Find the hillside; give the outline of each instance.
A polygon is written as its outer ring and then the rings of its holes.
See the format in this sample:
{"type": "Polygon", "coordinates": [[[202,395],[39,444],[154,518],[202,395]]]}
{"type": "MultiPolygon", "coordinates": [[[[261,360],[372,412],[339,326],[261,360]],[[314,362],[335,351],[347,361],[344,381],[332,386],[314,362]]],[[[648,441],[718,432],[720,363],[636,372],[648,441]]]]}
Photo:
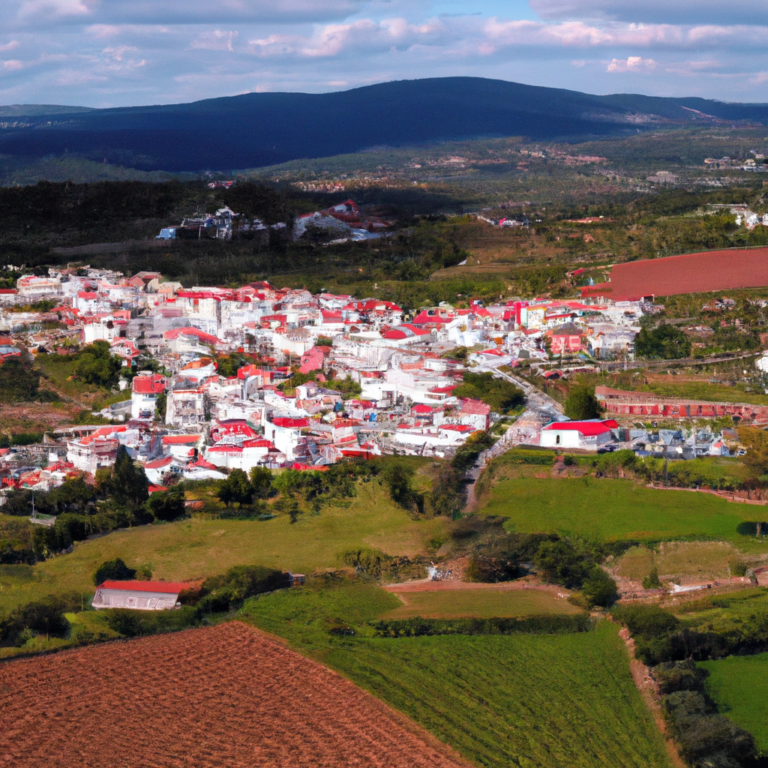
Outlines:
{"type": "Polygon", "coordinates": [[[188,104],[95,110],[84,112],[42,114],[40,108],[32,107],[22,123],[8,124],[0,133],[0,154],[30,159],[68,153],[108,163],[146,170],[189,171],[262,167],[301,158],[327,157],[383,145],[393,146],[494,136],[527,136],[536,140],[571,139],[620,134],[642,129],[718,123],[737,120],[768,121],[768,105],[738,105],[700,99],[673,99],[630,95],[602,96],[479,78],[439,78],[385,83],[328,94],[263,93],[205,100],[188,104]]]}

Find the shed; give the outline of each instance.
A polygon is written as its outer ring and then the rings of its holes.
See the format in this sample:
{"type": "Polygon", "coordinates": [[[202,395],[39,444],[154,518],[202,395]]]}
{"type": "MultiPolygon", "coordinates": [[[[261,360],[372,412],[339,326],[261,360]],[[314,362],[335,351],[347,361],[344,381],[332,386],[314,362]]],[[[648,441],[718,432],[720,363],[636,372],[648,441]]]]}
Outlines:
{"type": "Polygon", "coordinates": [[[98,586],[91,606],[96,609],[121,608],[139,610],[169,610],[177,607],[179,595],[184,589],[190,588],[193,584],[182,582],[136,581],[106,581],[98,586]]]}

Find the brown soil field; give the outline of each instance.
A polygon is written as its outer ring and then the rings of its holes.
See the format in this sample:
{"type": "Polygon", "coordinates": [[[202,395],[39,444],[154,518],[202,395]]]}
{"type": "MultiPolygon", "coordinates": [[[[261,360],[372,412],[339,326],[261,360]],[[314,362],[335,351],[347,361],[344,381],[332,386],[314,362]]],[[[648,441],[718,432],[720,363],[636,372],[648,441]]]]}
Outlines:
{"type": "Polygon", "coordinates": [[[468,768],[467,764],[437,740],[342,677],[238,621],[213,627],[85,648],[49,656],[10,662],[0,665],[0,764],[22,768],[217,768],[343,768],[468,768]]]}
{"type": "MultiPolygon", "coordinates": [[[[716,251],[617,264],[613,267],[610,283],[602,285],[602,289],[610,289],[609,296],[615,300],[624,300],[649,295],[661,296],[694,293],[703,293],[733,289],[768,286],[768,248],[716,251]]],[[[600,293],[601,285],[588,292],[594,295],[600,293]]]]}

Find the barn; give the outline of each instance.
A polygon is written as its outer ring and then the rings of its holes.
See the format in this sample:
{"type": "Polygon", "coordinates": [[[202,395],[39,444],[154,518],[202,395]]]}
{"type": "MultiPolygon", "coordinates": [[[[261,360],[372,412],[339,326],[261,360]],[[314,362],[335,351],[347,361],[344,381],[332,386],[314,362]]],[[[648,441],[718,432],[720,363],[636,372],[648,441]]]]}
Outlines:
{"type": "Polygon", "coordinates": [[[92,604],[93,608],[98,609],[121,608],[139,610],[169,610],[178,606],[179,594],[185,589],[190,588],[193,584],[182,582],[138,581],[106,581],[98,586],[92,604]]]}

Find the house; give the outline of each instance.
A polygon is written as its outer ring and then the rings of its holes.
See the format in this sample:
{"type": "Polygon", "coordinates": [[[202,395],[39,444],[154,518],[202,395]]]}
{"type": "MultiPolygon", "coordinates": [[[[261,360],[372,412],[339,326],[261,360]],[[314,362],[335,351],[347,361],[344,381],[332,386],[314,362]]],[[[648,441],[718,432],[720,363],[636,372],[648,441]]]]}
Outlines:
{"type": "Polygon", "coordinates": [[[272,443],[281,452],[287,457],[288,461],[293,461],[296,457],[296,449],[302,441],[302,431],[310,426],[309,420],[305,418],[295,418],[279,417],[264,423],[264,437],[272,443]]]}
{"type": "Polygon", "coordinates": [[[322,370],[326,358],[330,353],[332,348],[325,346],[322,347],[314,346],[302,355],[299,369],[301,374],[307,374],[314,371],[322,370]]]}
{"type": "Polygon", "coordinates": [[[177,582],[131,581],[105,581],[98,587],[91,606],[96,609],[105,609],[118,608],[138,610],[170,610],[179,606],[179,596],[181,592],[193,586],[193,583],[177,582]]]}
{"type": "Polygon", "coordinates": [[[468,398],[462,400],[458,412],[458,420],[460,424],[471,426],[475,430],[487,430],[490,426],[490,419],[491,407],[482,401],[468,398]]]}
{"type": "Polygon", "coordinates": [[[544,427],[541,432],[540,443],[541,447],[567,449],[590,450],[595,451],[613,441],[612,429],[618,428],[618,424],[613,420],[591,420],[589,421],[576,421],[554,422],[544,427]]]}
{"type": "Polygon", "coordinates": [[[565,355],[576,354],[582,350],[582,334],[580,329],[572,323],[567,323],[551,331],[551,351],[553,355],[565,355]]]}
{"type": "Polygon", "coordinates": [[[135,376],[132,382],[131,415],[133,419],[153,419],[159,395],[167,389],[167,382],[166,378],[158,374],[135,376]]]}
{"type": "Polygon", "coordinates": [[[202,434],[185,434],[181,435],[166,435],[162,437],[163,454],[172,456],[180,461],[187,461],[193,458],[201,442],[202,434]]]}
{"type": "Polygon", "coordinates": [[[172,473],[181,477],[187,466],[187,462],[178,459],[172,455],[168,455],[161,458],[150,461],[144,464],[144,471],[149,482],[155,484],[162,484],[165,475],[172,473]]]}
{"type": "Polygon", "coordinates": [[[166,413],[166,424],[182,426],[194,426],[206,422],[206,403],[204,390],[197,380],[185,378],[173,380],[172,387],[168,394],[166,413]]]}

